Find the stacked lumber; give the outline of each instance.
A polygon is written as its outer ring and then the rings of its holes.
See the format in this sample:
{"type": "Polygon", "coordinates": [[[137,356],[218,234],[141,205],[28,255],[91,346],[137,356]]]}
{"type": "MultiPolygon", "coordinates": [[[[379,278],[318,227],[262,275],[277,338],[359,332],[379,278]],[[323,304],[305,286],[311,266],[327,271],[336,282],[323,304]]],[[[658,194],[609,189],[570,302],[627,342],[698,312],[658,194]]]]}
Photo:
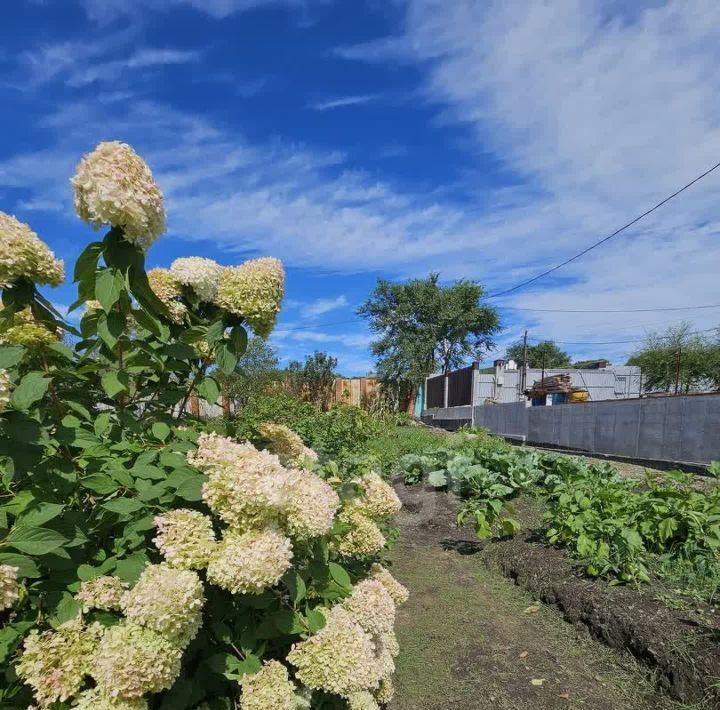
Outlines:
{"type": "Polygon", "coordinates": [[[532,388],[528,389],[525,393],[529,398],[541,398],[551,394],[561,393],[569,395],[574,392],[585,391],[584,388],[573,386],[571,380],[570,374],[558,374],[543,378],[534,382],[532,388]]]}

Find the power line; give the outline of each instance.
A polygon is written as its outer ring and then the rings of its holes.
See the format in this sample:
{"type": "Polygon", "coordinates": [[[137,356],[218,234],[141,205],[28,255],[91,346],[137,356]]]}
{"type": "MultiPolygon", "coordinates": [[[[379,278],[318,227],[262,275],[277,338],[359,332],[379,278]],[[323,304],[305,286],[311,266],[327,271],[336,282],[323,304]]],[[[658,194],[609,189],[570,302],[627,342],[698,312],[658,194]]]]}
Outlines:
{"type": "MultiPolygon", "coordinates": [[[[556,344],[567,345],[605,345],[628,344],[642,342],[644,342],[645,338],[637,338],[639,339],[612,341],[589,341],[585,342],[569,341],[563,341],[553,340],[556,344]]],[[[715,327],[703,330],[686,333],[684,335],[688,336],[697,335],[719,330],[715,327]]],[[[654,336],[660,339],[671,339],[676,336],[654,336]]],[[[532,338],[538,342],[542,342],[542,339],[532,338]]]]}
{"type": "Polygon", "coordinates": [[[631,221],[621,227],[611,234],[594,243],[582,251],[575,255],[537,275],[514,286],[495,293],[489,294],[486,298],[496,298],[516,291],[562,268],[615,237],[658,209],[688,189],[714,171],[720,166],[720,161],[713,166],[673,193],[631,221]]]}
{"type": "Polygon", "coordinates": [[[496,306],[499,308],[507,310],[514,310],[526,312],[561,313],[633,313],[656,312],[685,311],[707,309],[720,308],[720,304],[674,307],[630,309],[542,309],[518,307],[506,306],[496,306]]]}

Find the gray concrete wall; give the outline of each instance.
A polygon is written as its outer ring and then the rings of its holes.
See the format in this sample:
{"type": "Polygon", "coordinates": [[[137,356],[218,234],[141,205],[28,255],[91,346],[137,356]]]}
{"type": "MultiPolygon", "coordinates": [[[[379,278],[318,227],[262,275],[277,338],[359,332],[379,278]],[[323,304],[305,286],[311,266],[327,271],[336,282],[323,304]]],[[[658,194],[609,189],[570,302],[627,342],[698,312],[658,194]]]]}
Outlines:
{"type": "MultiPolygon", "coordinates": [[[[638,459],[706,464],[714,460],[720,460],[720,394],[634,399],[536,407],[526,407],[523,402],[474,407],[474,423],[504,436],[525,437],[528,443],[555,446],[595,453],[638,459]]],[[[467,408],[453,408],[464,411],[455,413],[451,409],[437,410],[442,416],[436,416],[436,422],[467,418],[467,408]]]]}

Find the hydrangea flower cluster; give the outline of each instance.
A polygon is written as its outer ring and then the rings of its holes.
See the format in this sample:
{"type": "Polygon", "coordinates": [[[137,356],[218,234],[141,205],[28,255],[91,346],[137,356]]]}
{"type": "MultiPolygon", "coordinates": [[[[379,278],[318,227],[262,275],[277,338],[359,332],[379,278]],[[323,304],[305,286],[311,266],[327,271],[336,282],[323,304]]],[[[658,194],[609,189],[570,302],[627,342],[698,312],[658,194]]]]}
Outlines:
{"type": "Polygon", "coordinates": [[[121,600],[127,589],[126,585],[122,581],[116,577],[106,576],[101,576],[94,579],[82,582],[80,590],[75,596],[76,600],[81,602],[85,610],[97,609],[107,611],[117,611],[121,609],[121,600]]]}
{"type": "Polygon", "coordinates": [[[94,688],[84,692],[77,696],[74,710],[147,710],[148,704],[144,698],[120,699],[121,698],[114,699],[103,694],[99,688],[94,688]]]}
{"type": "Polygon", "coordinates": [[[156,517],[154,521],[158,532],[153,542],[164,557],[169,566],[189,570],[198,570],[206,567],[216,544],[216,540],[211,518],[197,511],[185,509],[177,509],[156,517]]]}
{"type": "Polygon", "coordinates": [[[396,580],[390,572],[386,568],[379,564],[374,564],[371,568],[369,578],[379,581],[385,588],[397,606],[404,604],[409,599],[409,592],[406,587],[396,580]]]}
{"type": "Polygon", "coordinates": [[[94,151],[84,156],[76,168],[76,174],[71,181],[74,193],[75,208],[79,217],[97,229],[105,225],[122,227],[127,240],[145,250],[165,231],[165,214],[162,195],[147,164],[129,145],[116,141],[100,143],[94,151]]]}
{"type": "Polygon", "coordinates": [[[207,577],[208,581],[235,594],[246,593],[257,594],[275,585],[291,566],[292,548],[290,540],[279,531],[269,528],[259,530],[250,530],[243,532],[228,531],[212,556],[207,569],[207,577]]]}
{"type": "Polygon", "coordinates": [[[38,284],[57,286],[64,280],[64,266],[62,261],[55,258],[53,253],[49,248],[28,225],[5,213],[0,211],[0,288],[5,288],[21,278],[26,278],[38,284]]]}
{"type": "Polygon", "coordinates": [[[396,611],[394,601],[382,583],[374,579],[367,579],[360,582],[355,586],[351,595],[342,605],[366,633],[372,636],[378,636],[390,632],[394,628],[396,611]]]}
{"type": "Polygon", "coordinates": [[[258,432],[269,441],[268,449],[279,457],[282,463],[287,466],[295,464],[301,460],[305,453],[305,446],[301,438],[294,432],[284,425],[271,423],[266,423],[258,426],[258,432]]]}
{"type": "Polygon", "coordinates": [[[266,663],[259,672],[244,677],[241,681],[243,691],[241,701],[241,710],[297,710],[299,703],[295,685],[289,678],[287,668],[278,661],[273,660],[266,663]]]}
{"type": "Polygon", "coordinates": [[[92,661],[90,672],[97,683],[101,695],[109,699],[126,701],[140,698],[147,693],[157,693],[172,686],[180,671],[183,649],[157,632],[133,623],[122,622],[106,631],[96,649],[92,661]]]}
{"type": "Polygon", "coordinates": [[[166,269],[158,267],[149,271],[147,274],[149,283],[152,290],[158,298],[168,309],[171,321],[177,324],[182,323],[187,312],[187,307],[179,300],[182,295],[181,285],[173,275],[166,269]]]}
{"type": "Polygon", "coordinates": [[[245,318],[257,335],[264,338],[268,337],[274,327],[284,293],[284,271],[281,261],[271,257],[265,257],[248,261],[238,266],[225,268],[222,273],[215,303],[229,312],[245,318]]]}
{"type": "Polygon", "coordinates": [[[4,564],[0,566],[0,611],[11,608],[19,598],[19,588],[17,576],[19,571],[18,567],[4,564]]]}
{"type": "Polygon", "coordinates": [[[382,520],[392,517],[400,511],[402,504],[394,489],[377,473],[372,472],[363,476],[359,482],[364,494],[356,499],[356,508],[359,512],[373,520],[382,520]]]}
{"type": "Polygon", "coordinates": [[[205,602],[202,582],[194,571],[176,569],[164,564],[147,566],[135,586],[122,597],[121,605],[128,622],[153,630],[180,647],[185,647],[196,635],[202,623],[202,612],[205,602]]]}
{"type": "Polygon", "coordinates": [[[31,631],[25,639],[22,656],[16,666],[16,673],[34,690],[35,696],[41,706],[48,706],[55,702],[64,702],[77,694],[91,668],[93,656],[104,629],[98,623],[86,627],[80,619],[74,619],[60,626],[57,631],[46,631],[41,633],[36,630],[31,631]]]}
{"type": "Polygon", "coordinates": [[[58,342],[58,334],[36,320],[33,316],[29,308],[12,315],[9,326],[0,333],[0,344],[20,345],[34,349],[43,348],[58,342]]]}
{"type": "Polygon", "coordinates": [[[339,497],[332,487],[318,476],[306,471],[291,470],[287,472],[283,483],[282,496],[283,521],[285,529],[292,538],[303,540],[327,534],[333,526],[336,513],[340,505],[339,497]]]}
{"type": "Polygon", "coordinates": [[[217,294],[219,281],[223,268],[212,259],[200,257],[177,258],[171,265],[170,271],[180,284],[190,287],[200,300],[207,302],[212,302],[217,294]]]}
{"type": "Polygon", "coordinates": [[[360,557],[373,555],[381,551],[385,546],[386,540],[379,527],[375,522],[352,507],[343,509],[337,519],[349,528],[335,546],[337,553],[344,557],[360,557]]]}
{"type": "Polygon", "coordinates": [[[0,368],[0,413],[3,412],[11,401],[11,392],[12,388],[9,373],[4,369],[0,368]]]}

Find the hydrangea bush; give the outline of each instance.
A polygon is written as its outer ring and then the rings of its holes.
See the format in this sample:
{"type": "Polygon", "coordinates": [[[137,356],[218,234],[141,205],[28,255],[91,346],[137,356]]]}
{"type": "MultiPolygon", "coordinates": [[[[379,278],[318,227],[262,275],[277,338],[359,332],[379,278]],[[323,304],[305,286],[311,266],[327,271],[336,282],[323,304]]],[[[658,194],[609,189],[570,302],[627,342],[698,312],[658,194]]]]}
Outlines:
{"type": "Polygon", "coordinates": [[[267,421],[262,428],[262,448],[204,431],[184,413],[193,393],[214,404],[221,393],[213,372],[233,372],[247,345],[247,326],[264,337],[272,330],[282,301],[284,275],[281,262],[267,257],[227,268],[201,257],[177,259],[169,269],[145,270],[145,253],[164,230],[165,214],[161,193],[147,164],[127,144],[103,143],[81,161],[72,183],[77,214],[96,229],[108,227],[105,236],[85,247],[73,270],[79,297],[70,310],[83,309],[78,329],[66,321],[36,287],[61,283],[64,266],[28,226],[0,212],[0,568],[0,708],[171,709],[296,710],[300,708],[378,708],[390,701],[397,643],[393,630],[396,608],[408,594],[381,563],[388,524],[401,505],[393,489],[374,473],[343,481],[289,428],[267,421]]]}

